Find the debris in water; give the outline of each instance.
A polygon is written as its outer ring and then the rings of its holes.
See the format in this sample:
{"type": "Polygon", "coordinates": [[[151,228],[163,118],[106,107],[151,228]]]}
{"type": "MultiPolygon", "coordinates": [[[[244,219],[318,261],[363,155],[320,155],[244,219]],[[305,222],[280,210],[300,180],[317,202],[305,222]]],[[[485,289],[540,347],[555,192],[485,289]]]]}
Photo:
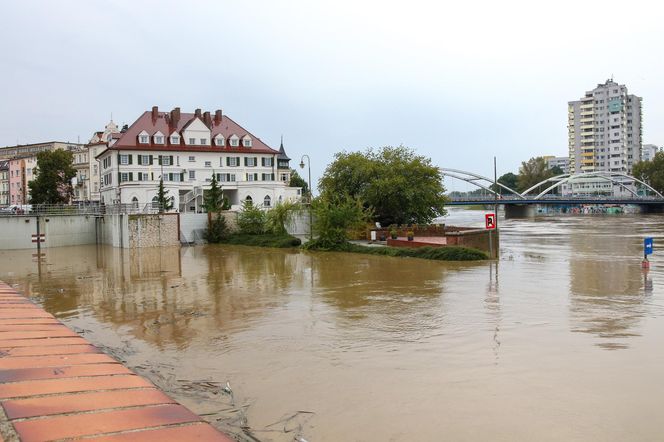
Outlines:
{"type": "Polygon", "coordinates": [[[225,386],[222,389],[223,392],[232,396],[233,392],[231,388],[229,381],[227,381],[225,386]]]}

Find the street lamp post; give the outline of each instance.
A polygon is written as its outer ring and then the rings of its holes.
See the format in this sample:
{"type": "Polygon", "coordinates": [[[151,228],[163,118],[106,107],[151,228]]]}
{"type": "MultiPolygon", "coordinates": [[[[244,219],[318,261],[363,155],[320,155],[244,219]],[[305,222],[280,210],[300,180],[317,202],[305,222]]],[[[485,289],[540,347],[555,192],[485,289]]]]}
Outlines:
{"type": "Polygon", "coordinates": [[[309,196],[308,194],[309,210],[309,220],[310,224],[309,227],[310,233],[309,231],[310,242],[313,238],[313,234],[312,229],[313,229],[312,222],[312,208],[311,206],[312,198],[311,175],[310,168],[310,157],[305,154],[301,156],[300,168],[303,169],[305,165],[304,160],[306,156],[308,168],[308,190],[309,196]]]}

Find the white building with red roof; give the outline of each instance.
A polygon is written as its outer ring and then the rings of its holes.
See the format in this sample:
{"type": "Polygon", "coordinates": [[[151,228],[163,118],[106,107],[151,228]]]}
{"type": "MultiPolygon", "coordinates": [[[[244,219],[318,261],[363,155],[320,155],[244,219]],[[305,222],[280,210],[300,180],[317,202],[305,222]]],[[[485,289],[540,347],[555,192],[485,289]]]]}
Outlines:
{"type": "Polygon", "coordinates": [[[163,177],[164,186],[174,200],[174,207],[182,211],[202,211],[204,191],[209,189],[213,173],[234,208],[239,208],[243,201],[250,201],[259,206],[270,207],[282,200],[294,200],[299,198],[301,189],[288,187],[290,179],[290,167],[284,151],[275,150],[218,110],[213,114],[196,109],[195,113],[181,113],[180,108],[176,108],[169,112],[160,112],[156,106],[144,113],[112,144],[96,157],[100,165],[101,185],[101,201],[106,204],[131,204],[139,208],[156,201],[159,182],[163,177]]]}

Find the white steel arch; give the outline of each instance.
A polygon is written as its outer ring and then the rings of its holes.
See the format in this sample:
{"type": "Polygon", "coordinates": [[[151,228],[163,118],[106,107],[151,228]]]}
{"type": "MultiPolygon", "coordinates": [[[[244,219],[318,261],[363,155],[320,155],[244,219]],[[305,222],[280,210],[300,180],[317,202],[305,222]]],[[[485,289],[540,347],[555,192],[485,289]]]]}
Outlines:
{"type": "Polygon", "coordinates": [[[632,181],[638,182],[650,190],[658,196],[664,199],[664,195],[663,195],[646,183],[632,176],[626,174],[614,172],[587,172],[589,173],[573,174],[564,174],[549,178],[538,183],[526,190],[522,194],[523,197],[536,188],[546,183],[555,181],[555,184],[548,187],[532,199],[539,199],[541,198],[550,191],[565,183],[570,182],[578,178],[588,178],[597,177],[611,182],[620,186],[635,196],[639,197],[639,195],[634,191],[626,186],[623,182],[616,179],[613,177],[622,177],[632,181]]]}
{"type": "MultiPolygon", "coordinates": [[[[448,168],[439,168],[443,176],[447,176],[461,180],[472,184],[478,187],[486,190],[492,194],[497,195],[495,191],[485,185],[478,183],[477,181],[488,183],[488,185],[493,185],[495,181],[481,175],[461,170],[448,168]]],[[[508,191],[523,200],[524,196],[520,193],[499,182],[495,182],[498,186],[508,191]]]]}

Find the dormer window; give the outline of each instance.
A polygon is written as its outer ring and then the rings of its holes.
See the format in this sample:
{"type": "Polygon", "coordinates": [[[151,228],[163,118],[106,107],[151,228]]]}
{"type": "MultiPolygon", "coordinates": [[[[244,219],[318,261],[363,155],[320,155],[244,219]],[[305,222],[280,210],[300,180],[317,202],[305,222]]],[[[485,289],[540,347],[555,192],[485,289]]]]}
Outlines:
{"type": "Polygon", "coordinates": [[[180,143],[180,137],[177,135],[171,135],[170,139],[170,143],[174,145],[179,145],[180,143]]]}
{"type": "Polygon", "coordinates": [[[164,144],[164,137],[162,133],[160,132],[158,132],[153,135],[153,139],[155,144],[164,144]]]}
{"type": "Polygon", "coordinates": [[[207,144],[207,139],[205,138],[201,138],[200,140],[200,144],[203,145],[207,145],[208,143],[207,144]]]}
{"type": "Polygon", "coordinates": [[[239,145],[239,137],[236,135],[234,134],[230,137],[229,138],[230,146],[233,147],[238,147],[239,145]]]}
{"type": "Polygon", "coordinates": [[[187,144],[191,145],[195,145],[196,143],[196,139],[194,138],[189,138],[189,143],[187,144]]]}
{"type": "Polygon", "coordinates": [[[252,139],[247,134],[244,138],[243,136],[243,147],[252,147],[252,139]]]}
{"type": "Polygon", "coordinates": [[[149,142],[149,135],[147,132],[143,131],[138,135],[139,143],[144,144],[148,144],[149,142]]]}
{"type": "Polygon", "coordinates": [[[223,146],[225,145],[225,141],[223,135],[220,134],[215,137],[215,145],[219,146],[223,146]]]}

